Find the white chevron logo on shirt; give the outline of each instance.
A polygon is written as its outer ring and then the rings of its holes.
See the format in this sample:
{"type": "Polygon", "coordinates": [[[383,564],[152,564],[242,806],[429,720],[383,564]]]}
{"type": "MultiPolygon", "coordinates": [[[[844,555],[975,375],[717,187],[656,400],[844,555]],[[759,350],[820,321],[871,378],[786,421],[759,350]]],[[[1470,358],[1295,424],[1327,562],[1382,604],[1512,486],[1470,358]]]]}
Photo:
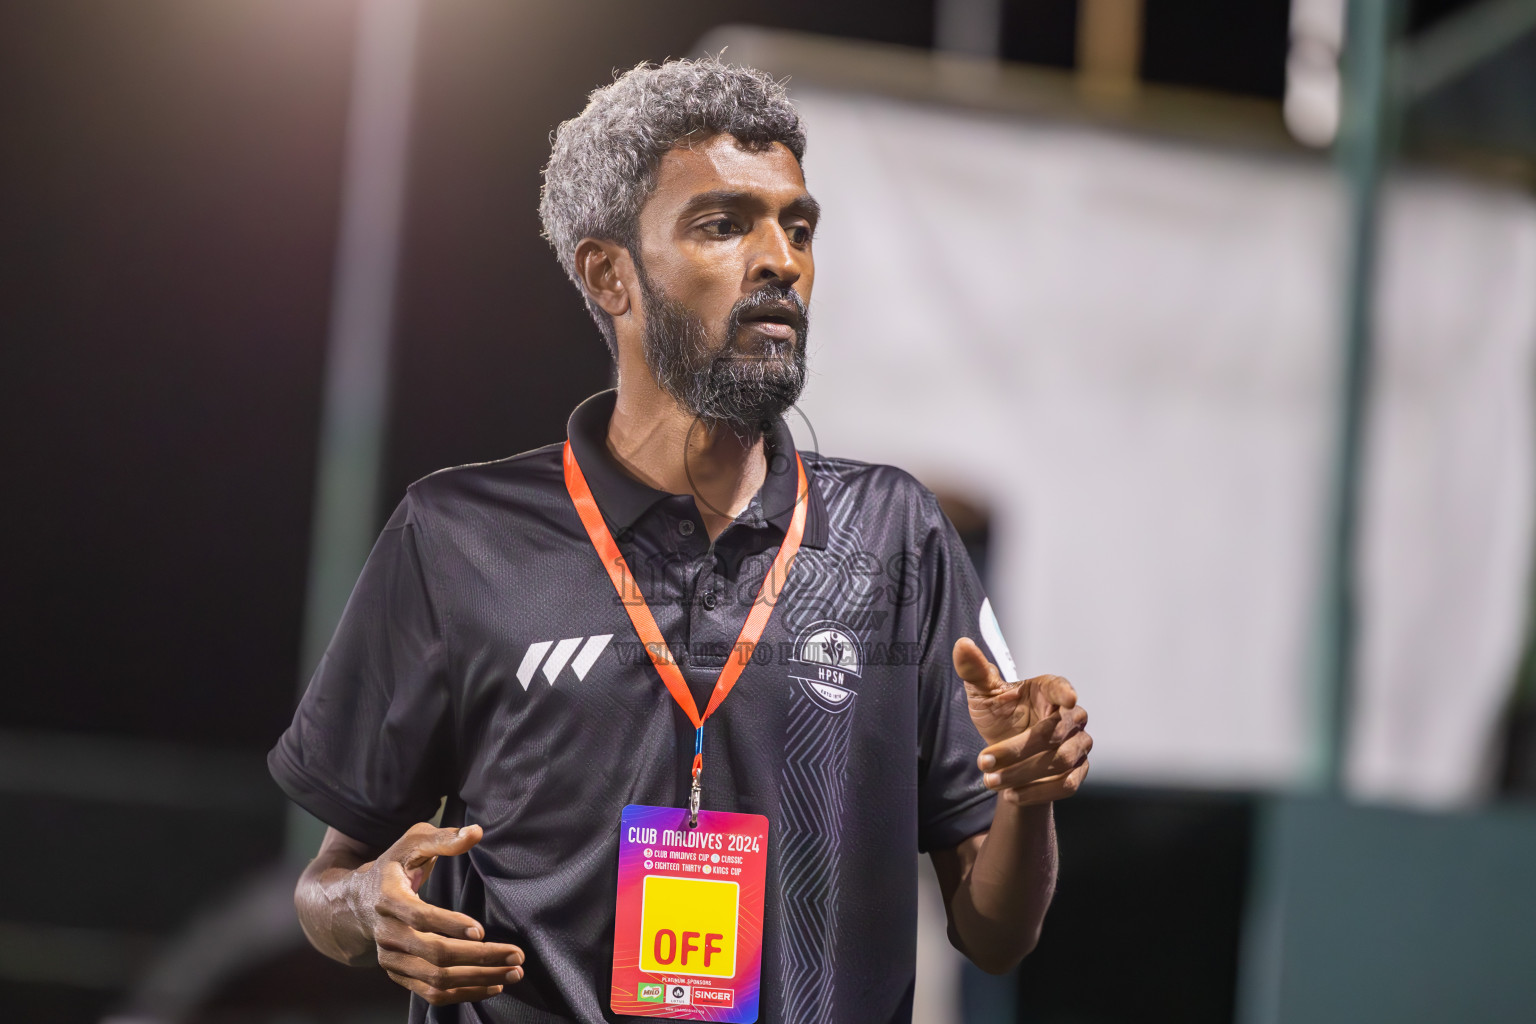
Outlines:
{"type": "Polygon", "coordinates": [[[584,680],[585,676],[612,638],[612,633],[608,634],[562,639],[558,641],[539,641],[529,647],[517,671],[517,679],[526,691],[542,661],[544,677],[552,686],[568,662],[579,680],[584,680]]]}

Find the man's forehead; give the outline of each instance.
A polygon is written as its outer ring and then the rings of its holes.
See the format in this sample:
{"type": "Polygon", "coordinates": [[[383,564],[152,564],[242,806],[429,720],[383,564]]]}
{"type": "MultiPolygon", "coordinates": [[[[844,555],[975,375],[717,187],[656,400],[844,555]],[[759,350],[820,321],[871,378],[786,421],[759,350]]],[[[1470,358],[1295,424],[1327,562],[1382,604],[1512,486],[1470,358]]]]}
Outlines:
{"type": "Polygon", "coordinates": [[[664,155],[658,167],[657,187],[651,198],[662,201],[655,205],[672,207],[685,203],[693,196],[708,192],[735,192],[759,194],[767,198],[788,201],[805,194],[805,182],[799,162],[784,144],[775,142],[766,147],[745,147],[731,135],[720,134],[701,141],[680,143],[664,155]]]}

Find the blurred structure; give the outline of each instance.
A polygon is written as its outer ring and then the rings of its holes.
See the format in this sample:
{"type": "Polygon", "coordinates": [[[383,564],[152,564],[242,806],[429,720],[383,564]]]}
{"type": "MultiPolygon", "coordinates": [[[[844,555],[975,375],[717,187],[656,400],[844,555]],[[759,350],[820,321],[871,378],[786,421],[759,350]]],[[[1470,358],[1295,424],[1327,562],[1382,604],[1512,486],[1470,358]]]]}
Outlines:
{"type": "Polygon", "coordinates": [[[1298,141],[1308,146],[1323,147],[1332,143],[1338,134],[1342,100],[1342,82],[1339,63],[1343,52],[1346,0],[1292,0],[1290,16],[1290,45],[1286,66],[1286,82],[1283,109],[1287,128],[1298,141]]]}

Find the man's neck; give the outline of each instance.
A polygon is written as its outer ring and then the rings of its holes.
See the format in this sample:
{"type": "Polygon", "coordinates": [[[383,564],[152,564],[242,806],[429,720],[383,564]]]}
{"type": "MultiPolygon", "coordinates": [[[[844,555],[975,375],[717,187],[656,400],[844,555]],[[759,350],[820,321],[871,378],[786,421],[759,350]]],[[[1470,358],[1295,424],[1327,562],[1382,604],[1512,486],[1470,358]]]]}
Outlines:
{"type": "Polygon", "coordinates": [[[765,480],[766,466],[761,435],[744,439],[727,426],[708,429],[646,375],[621,375],[614,409],[607,431],[607,448],[626,472],[646,485],[672,493],[693,495],[712,542],[748,504],[765,480]]]}

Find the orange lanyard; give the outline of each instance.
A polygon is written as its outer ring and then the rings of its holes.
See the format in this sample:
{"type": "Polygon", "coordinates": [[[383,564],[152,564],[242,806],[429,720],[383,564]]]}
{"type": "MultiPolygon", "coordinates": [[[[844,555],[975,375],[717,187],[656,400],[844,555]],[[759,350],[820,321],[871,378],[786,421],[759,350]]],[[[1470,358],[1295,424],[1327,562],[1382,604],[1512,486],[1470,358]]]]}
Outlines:
{"type": "Polygon", "coordinates": [[[619,598],[666,688],[695,727],[695,752],[692,765],[692,787],[690,795],[690,825],[696,825],[700,793],[703,726],[731,691],[755,650],[786,580],[804,533],[808,488],[803,464],[797,452],[797,498],[789,528],[746,619],[734,649],[720,675],[702,716],[669,647],[605,522],[568,441],[563,454],[565,484],[577,512],[618,593],[619,598]],[[770,592],[769,581],[776,581],[770,592]]]}

